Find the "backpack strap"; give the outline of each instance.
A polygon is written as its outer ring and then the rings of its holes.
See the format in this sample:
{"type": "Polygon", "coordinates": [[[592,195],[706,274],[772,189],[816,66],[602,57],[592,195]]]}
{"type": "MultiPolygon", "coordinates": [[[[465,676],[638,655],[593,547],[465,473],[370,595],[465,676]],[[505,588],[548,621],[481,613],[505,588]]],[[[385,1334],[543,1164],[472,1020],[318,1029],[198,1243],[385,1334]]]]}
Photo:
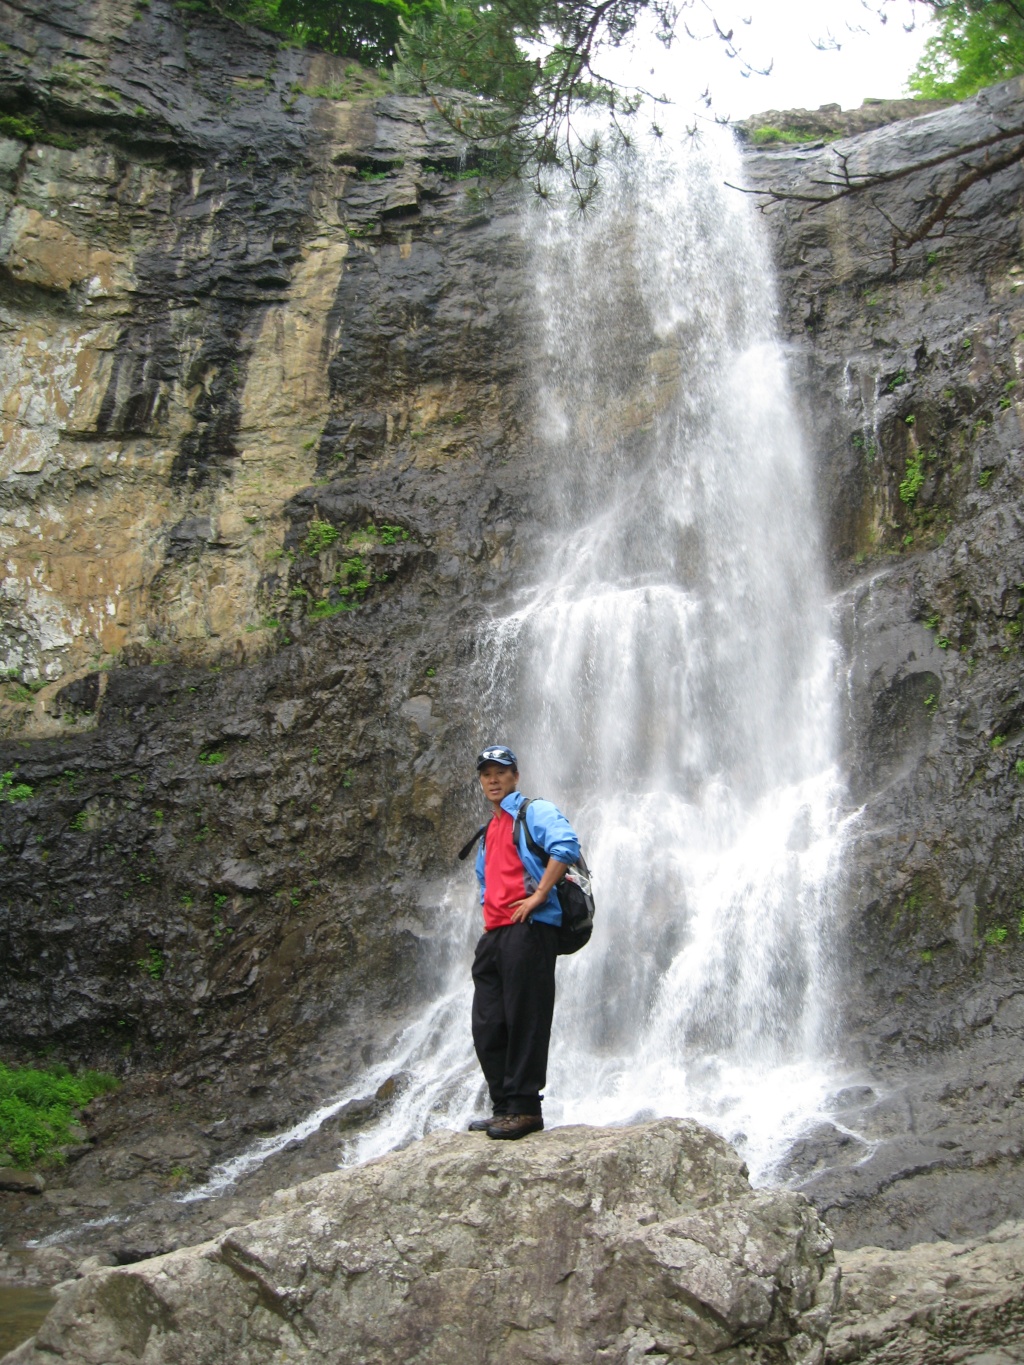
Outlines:
{"type": "Polygon", "coordinates": [[[487,828],[487,824],[483,824],[458,853],[458,859],[462,861],[466,860],[474,848],[478,840],[485,835],[487,828]]]}
{"type": "Polygon", "coordinates": [[[518,852],[519,846],[519,836],[521,829],[525,834],[527,846],[532,853],[546,866],[549,860],[550,855],[534,838],[530,830],[527,815],[528,808],[532,803],[532,798],[525,798],[521,803],[515,819],[513,834],[514,843],[518,852]]]}

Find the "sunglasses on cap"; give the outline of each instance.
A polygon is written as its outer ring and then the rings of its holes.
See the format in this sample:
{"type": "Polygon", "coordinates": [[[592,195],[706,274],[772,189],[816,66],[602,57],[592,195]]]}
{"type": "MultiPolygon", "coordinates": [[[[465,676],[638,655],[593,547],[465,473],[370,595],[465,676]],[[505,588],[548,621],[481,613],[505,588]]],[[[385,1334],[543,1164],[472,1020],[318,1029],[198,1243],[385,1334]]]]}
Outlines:
{"type": "Polygon", "coordinates": [[[516,756],[512,750],[503,746],[494,746],[483,749],[476,762],[476,767],[478,771],[488,763],[495,763],[518,770],[518,764],[516,756]]]}

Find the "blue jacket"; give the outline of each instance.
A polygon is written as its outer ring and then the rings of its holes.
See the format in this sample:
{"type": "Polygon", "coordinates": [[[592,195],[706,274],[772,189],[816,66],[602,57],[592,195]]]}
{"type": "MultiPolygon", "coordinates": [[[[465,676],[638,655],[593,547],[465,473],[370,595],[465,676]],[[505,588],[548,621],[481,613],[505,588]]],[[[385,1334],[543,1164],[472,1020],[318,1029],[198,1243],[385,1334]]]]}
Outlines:
{"type": "MultiPolygon", "coordinates": [[[[549,800],[533,799],[524,818],[532,837],[552,858],[570,865],[576,862],[580,855],[579,841],[576,834],[563,814],[549,800]]],[[[544,863],[529,850],[524,831],[520,832],[518,852],[525,869],[531,890],[540,884],[545,868],[544,863]]],[[[556,888],[552,888],[543,905],[531,914],[530,919],[559,926],[563,915],[556,888]]],[[[502,800],[500,807],[515,819],[525,796],[517,789],[502,800]]],[[[478,847],[476,859],[476,873],[480,886],[480,903],[484,901],[485,835],[478,847]]]]}

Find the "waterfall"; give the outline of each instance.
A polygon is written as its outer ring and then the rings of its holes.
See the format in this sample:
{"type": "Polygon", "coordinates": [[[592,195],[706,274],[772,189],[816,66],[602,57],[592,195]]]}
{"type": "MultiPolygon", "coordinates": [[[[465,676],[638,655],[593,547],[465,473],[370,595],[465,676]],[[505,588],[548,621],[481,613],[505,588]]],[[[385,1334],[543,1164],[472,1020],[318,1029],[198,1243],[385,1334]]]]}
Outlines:
{"type": "Polygon", "coordinates": [[[583,223],[568,209],[536,213],[532,224],[544,327],[536,432],[551,479],[536,499],[549,499],[555,524],[534,587],[486,641],[492,737],[517,749],[525,791],[558,801],[577,823],[595,873],[600,916],[587,952],[561,965],[546,1112],[554,1122],[606,1122],[655,1113],[694,1113],[743,1143],[752,1168],[764,1170],[827,1094],[826,1058],[834,1016],[831,962],[840,787],[834,760],[834,660],[810,470],[777,336],[770,264],[750,205],[722,183],[742,175],[730,137],[721,133],[674,157],[651,148],[611,166],[601,208],[583,223]]]}
{"type": "MultiPolygon", "coordinates": [[[[538,285],[537,466],[547,471],[531,490],[532,509],[547,535],[512,611],[491,623],[479,641],[480,742],[510,743],[519,756],[525,793],[555,800],[576,824],[594,873],[598,915],[591,945],[561,964],[545,1110],[547,1123],[606,1123],[659,1114],[694,1115],[741,1145],[755,1179],[766,1178],[792,1138],[826,1102],[835,1007],[832,974],[833,904],[840,850],[839,778],[834,758],[834,661],[810,470],[776,332],[771,271],[750,203],[722,183],[742,175],[731,136],[717,129],[680,153],[653,146],[612,162],[598,208],[581,221],[570,206],[543,205],[524,219],[538,285]]],[[[364,1160],[440,1126],[459,1126],[486,1106],[469,1030],[471,948],[481,921],[468,873],[450,886],[437,932],[443,961],[436,1000],[355,1089],[218,1174],[221,1184],[390,1075],[401,1073],[403,1087],[386,1115],[352,1142],[349,1158],[364,1160]]]]}

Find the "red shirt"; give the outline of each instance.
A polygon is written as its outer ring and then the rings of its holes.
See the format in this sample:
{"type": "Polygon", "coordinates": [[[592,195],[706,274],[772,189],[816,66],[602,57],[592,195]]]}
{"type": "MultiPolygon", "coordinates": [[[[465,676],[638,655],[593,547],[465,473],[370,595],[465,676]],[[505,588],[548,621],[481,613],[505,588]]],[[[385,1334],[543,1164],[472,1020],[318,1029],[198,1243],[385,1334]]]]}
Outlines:
{"type": "Polygon", "coordinates": [[[525,868],[513,844],[514,818],[501,809],[488,824],[485,839],[484,882],[485,886],[483,908],[485,931],[512,924],[511,912],[514,905],[528,896],[525,868]]]}

